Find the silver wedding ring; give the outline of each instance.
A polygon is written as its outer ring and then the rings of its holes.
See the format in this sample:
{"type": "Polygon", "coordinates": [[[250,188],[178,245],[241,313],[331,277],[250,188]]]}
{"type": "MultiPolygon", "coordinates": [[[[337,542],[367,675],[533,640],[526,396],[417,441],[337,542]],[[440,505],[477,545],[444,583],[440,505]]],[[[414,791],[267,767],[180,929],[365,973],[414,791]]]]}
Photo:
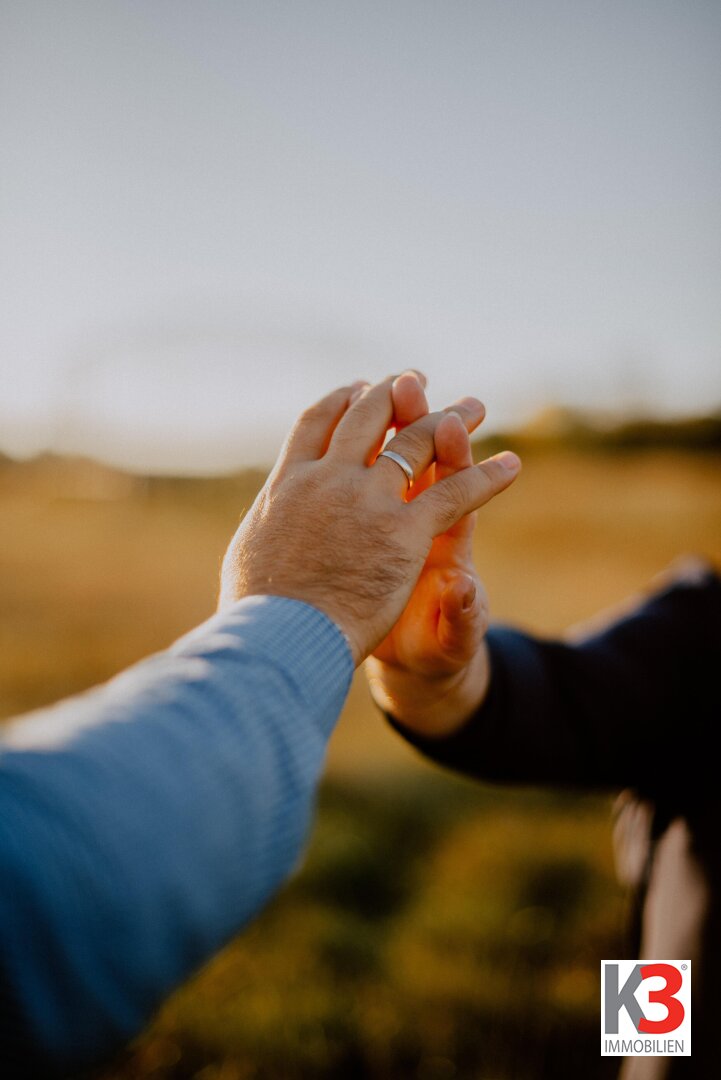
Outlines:
{"type": "Polygon", "coordinates": [[[398,465],[404,473],[407,479],[410,489],[415,481],[415,477],[413,469],[409,462],[401,455],[390,449],[384,449],[378,456],[386,456],[398,465]]]}

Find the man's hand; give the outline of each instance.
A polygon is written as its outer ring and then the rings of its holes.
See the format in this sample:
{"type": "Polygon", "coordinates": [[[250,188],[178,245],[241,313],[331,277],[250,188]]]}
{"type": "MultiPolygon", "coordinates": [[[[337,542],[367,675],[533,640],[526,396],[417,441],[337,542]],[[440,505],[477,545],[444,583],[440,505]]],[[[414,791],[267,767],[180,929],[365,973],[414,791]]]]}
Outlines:
{"type": "MultiPolygon", "coordinates": [[[[327,614],[346,633],[356,665],[383,640],[405,608],[435,539],[512,483],[518,468],[514,455],[500,455],[448,475],[406,502],[408,482],[401,468],[389,458],[377,456],[390,425],[402,427],[388,445],[410,463],[417,477],[423,476],[435,457],[434,437],[447,412],[421,415],[427,408],[421,382],[414,372],[388,379],[370,388],[363,384],[337,390],[306,411],[294,427],[273,470],[231,543],[222,567],[220,608],[248,595],[273,594],[304,600],[327,614]]],[[[471,430],[482,418],[481,402],[468,398],[453,407],[471,430]]]]}
{"type": "MultiPolygon", "coordinates": [[[[405,726],[422,735],[443,737],[460,727],[484,700],[489,680],[488,656],[484,638],[488,625],[487,597],[472,560],[472,537],[475,520],[475,514],[464,517],[446,532],[436,537],[411,598],[395,626],[365,664],[374,700],[405,726]]],[[[435,461],[414,492],[472,465],[471,447],[465,425],[452,413],[441,420],[435,430],[435,461]]]]}

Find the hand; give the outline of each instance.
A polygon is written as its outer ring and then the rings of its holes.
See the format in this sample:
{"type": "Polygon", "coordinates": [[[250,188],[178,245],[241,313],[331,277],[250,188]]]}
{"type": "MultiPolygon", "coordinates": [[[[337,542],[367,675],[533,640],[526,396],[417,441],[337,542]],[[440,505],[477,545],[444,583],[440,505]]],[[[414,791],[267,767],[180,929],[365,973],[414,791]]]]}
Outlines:
{"type": "MultiPolygon", "coordinates": [[[[421,381],[412,373],[374,385],[340,388],[306,411],[295,425],[270,476],[230,544],[221,573],[221,608],[247,595],[274,594],[303,600],[327,614],[346,634],[356,665],[383,640],[406,606],[435,538],[509,485],[515,476],[516,464],[502,455],[443,478],[410,501],[406,501],[407,479],[396,463],[385,457],[376,459],[389,427],[426,408],[421,381]]],[[[432,462],[435,451],[434,435],[445,413],[431,413],[403,427],[388,445],[406,458],[420,477],[432,462]]],[[[482,412],[479,401],[472,407],[482,412]]]]}
{"type": "MultiPolygon", "coordinates": [[[[489,661],[484,639],[488,624],[488,599],[472,560],[472,537],[475,520],[474,514],[464,517],[448,531],[436,537],[411,598],[395,626],[365,663],[372,694],[377,704],[405,726],[424,736],[447,736],[460,727],[484,700],[489,680],[489,661]]],[[[436,459],[414,492],[473,464],[468,432],[473,427],[451,414],[438,424],[435,434],[436,459]]]]}

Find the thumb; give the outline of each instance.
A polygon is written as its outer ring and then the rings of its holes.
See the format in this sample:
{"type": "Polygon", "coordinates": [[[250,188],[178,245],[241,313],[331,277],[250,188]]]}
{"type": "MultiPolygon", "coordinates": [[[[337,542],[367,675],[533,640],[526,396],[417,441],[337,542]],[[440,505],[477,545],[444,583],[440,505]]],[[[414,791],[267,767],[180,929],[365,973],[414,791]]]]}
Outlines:
{"type": "Polygon", "coordinates": [[[440,615],[437,632],[439,643],[444,654],[460,664],[465,664],[473,657],[487,628],[487,612],[484,595],[477,579],[468,573],[457,571],[447,583],[440,597],[440,615]]]}

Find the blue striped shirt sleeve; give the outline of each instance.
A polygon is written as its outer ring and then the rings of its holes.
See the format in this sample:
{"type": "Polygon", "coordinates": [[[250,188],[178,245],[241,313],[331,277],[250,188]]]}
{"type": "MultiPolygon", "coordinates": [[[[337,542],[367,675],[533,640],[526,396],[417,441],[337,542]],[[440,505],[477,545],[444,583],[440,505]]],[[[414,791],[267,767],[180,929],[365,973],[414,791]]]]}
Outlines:
{"type": "Polygon", "coordinates": [[[102,687],[9,723],[0,740],[0,996],[0,1058],[38,1053],[49,1062],[75,1064],[93,1060],[120,1045],[140,1029],[164,996],[242,927],[257,912],[292,869],[302,849],[328,739],[348,691],[354,665],[346,640],[336,625],[312,606],[281,597],[250,597],[214,617],[167,650],[131,668],[102,687]]]}

